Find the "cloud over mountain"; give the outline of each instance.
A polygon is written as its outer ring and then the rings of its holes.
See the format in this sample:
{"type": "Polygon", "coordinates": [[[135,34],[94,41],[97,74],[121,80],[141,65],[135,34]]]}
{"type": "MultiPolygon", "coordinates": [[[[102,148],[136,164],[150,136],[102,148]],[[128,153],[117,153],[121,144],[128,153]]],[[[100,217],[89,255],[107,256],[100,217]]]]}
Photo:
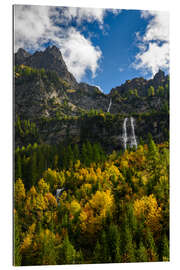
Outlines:
{"type": "MultiPolygon", "coordinates": [[[[104,9],[82,8],[75,8],[71,7],[63,8],[44,6],[30,6],[16,5],[14,10],[15,18],[14,24],[15,26],[15,52],[19,48],[23,48],[27,50],[34,51],[38,49],[43,50],[48,42],[59,47],[67,64],[69,71],[71,71],[79,82],[87,70],[92,71],[92,77],[94,77],[99,67],[99,61],[102,56],[102,52],[98,46],[94,46],[90,39],[84,36],[79,28],[77,29],[71,25],[73,19],[79,27],[84,21],[92,23],[92,22],[96,21],[101,29],[103,28],[103,21],[107,10],[104,9]]],[[[109,11],[116,15],[118,11],[114,10],[108,10],[109,11]]]]}
{"type": "Polygon", "coordinates": [[[146,20],[147,18],[149,21],[146,30],[142,37],[138,32],[137,35],[139,42],[138,46],[139,48],[139,53],[135,56],[136,60],[133,66],[137,69],[144,69],[150,71],[153,75],[161,68],[168,69],[169,65],[169,13],[160,11],[141,11],[141,17],[146,20]]]}

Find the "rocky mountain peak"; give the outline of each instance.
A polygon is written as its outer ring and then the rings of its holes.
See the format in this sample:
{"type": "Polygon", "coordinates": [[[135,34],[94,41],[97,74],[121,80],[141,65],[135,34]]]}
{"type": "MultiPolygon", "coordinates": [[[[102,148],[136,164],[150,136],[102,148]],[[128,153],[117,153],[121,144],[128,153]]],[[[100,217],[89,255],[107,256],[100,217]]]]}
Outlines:
{"type": "Polygon", "coordinates": [[[27,51],[22,48],[19,48],[16,54],[15,55],[15,63],[18,65],[23,64],[23,61],[24,63],[26,59],[31,56],[31,54],[27,52],[27,51]]]}
{"type": "Polygon", "coordinates": [[[159,70],[154,76],[154,80],[158,81],[159,80],[163,80],[165,78],[165,74],[164,71],[163,71],[159,69],[159,70]]]}
{"type": "Polygon", "coordinates": [[[55,56],[56,57],[61,56],[62,58],[62,55],[60,49],[58,48],[54,45],[52,46],[48,46],[45,50],[44,52],[47,52],[55,56]]]}
{"type": "Polygon", "coordinates": [[[69,72],[61,54],[60,50],[55,46],[49,46],[43,51],[38,51],[36,52],[32,55],[28,53],[23,49],[22,48],[18,50],[18,51],[15,55],[15,65],[19,65],[23,64],[30,67],[39,69],[44,68],[45,70],[54,71],[58,74],[58,76],[69,83],[71,88],[77,88],[77,84],[76,80],[73,75],[69,72]]]}

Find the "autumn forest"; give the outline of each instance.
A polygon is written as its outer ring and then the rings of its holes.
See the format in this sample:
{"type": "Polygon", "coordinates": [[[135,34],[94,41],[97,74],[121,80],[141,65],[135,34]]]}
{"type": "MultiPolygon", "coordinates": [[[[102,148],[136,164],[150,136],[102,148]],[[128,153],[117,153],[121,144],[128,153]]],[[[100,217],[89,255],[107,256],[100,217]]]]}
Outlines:
{"type": "Polygon", "coordinates": [[[128,80],[123,84],[114,88],[107,94],[103,93],[98,87],[84,83],[78,83],[73,75],[69,72],[59,49],[55,46],[49,46],[43,51],[37,51],[32,54],[21,48],[14,55],[14,170],[13,182],[14,208],[13,214],[14,220],[14,252],[13,265],[18,266],[113,263],[146,262],[169,261],[169,108],[169,77],[161,69],[150,80],[140,77],[128,80]]]}
{"type": "Polygon", "coordinates": [[[155,144],[150,134],[148,144],[139,144],[137,150],[128,149],[124,152],[113,151],[112,154],[106,155],[99,144],[84,143],[81,149],[76,145],[70,145],[66,148],[61,146],[53,147],[46,145],[28,145],[27,147],[17,148],[15,153],[16,157],[16,179],[14,191],[15,205],[14,215],[15,229],[15,265],[30,265],[96,263],[169,261],[169,186],[168,182],[169,170],[169,156],[168,143],[155,144]],[[56,195],[57,189],[61,189],[58,199],[56,195]]]}

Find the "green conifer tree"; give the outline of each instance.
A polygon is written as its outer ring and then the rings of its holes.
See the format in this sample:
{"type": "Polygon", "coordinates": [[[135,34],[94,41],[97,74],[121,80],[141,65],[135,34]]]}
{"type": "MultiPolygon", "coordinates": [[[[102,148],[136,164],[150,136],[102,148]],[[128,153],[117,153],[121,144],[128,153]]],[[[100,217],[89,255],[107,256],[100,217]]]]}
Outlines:
{"type": "Polygon", "coordinates": [[[162,242],[163,247],[162,248],[162,260],[165,261],[169,261],[169,241],[166,235],[164,234],[162,242]]]}
{"type": "Polygon", "coordinates": [[[75,144],[73,148],[74,159],[75,161],[80,159],[79,152],[79,148],[77,144],[75,144]]]}
{"type": "Polygon", "coordinates": [[[58,259],[57,260],[58,264],[71,264],[75,263],[76,255],[76,251],[73,246],[69,240],[68,233],[65,237],[63,242],[59,249],[58,259]]]}
{"type": "Polygon", "coordinates": [[[117,225],[113,224],[111,224],[109,228],[108,235],[108,239],[109,253],[111,258],[111,262],[113,263],[115,262],[119,262],[121,261],[120,252],[120,248],[119,250],[120,244],[120,235],[117,225]]]}
{"type": "Polygon", "coordinates": [[[146,235],[146,246],[148,254],[148,261],[158,261],[158,255],[156,249],[156,247],[152,232],[148,229],[150,228],[147,228],[146,235]]]}
{"type": "Polygon", "coordinates": [[[15,161],[15,180],[19,178],[22,178],[22,163],[21,156],[19,148],[16,150],[15,161]]]}
{"type": "Polygon", "coordinates": [[[137,262],[147,262],[148,260],[147,251],[142,241],[140,241],[139,248],[137,251],[137,257],[136,255],[137,262]]]}
{"type": "Polygon", "coordinates": [[[17,211],[14,215],[14,261],[13,259],[14,263],[14,266],[19,266],[21,265],[22,257],[20,250],[20,240],[21,228],[19,224],[17,211]]]}
{"type": "Polygon", "coordinates": [[[98,240],[97,240],[95,248],[93,254],[94,259],[93,263],[102,263],[102,261],[103,263],[102,258],[103,260],[101,250],[101,246],[98,240]]]}

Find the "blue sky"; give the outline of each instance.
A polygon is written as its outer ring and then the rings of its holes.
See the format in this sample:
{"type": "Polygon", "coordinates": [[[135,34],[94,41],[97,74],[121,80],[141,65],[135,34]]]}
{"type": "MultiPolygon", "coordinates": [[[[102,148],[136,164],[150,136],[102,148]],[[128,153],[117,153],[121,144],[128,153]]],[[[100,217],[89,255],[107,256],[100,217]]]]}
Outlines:
{"type": "Polygon", "coordinates": [[[78,80],[101,87],[103,92],[107,93],[113,88],[125,82],[126,80],[141,76],[146,78],[150,78],[160,69],[164,70],[167,74],[169,67],[169,18],[167,12],[128,10],[111,10],[87,8],[60,8],[40,6],[21,6],[17,5],[15,9],[15,50],[21,47],[30,52],[38,50],[44,50],[48,44],[53,44],[59,47],[62,53],[68,68],[78,80]]]}
{"type": "Polygon", "coordinates": [[[90,74],[86,74],[83,79],[95,84],[100,85],[105,92],[129,79],[136,77],[142,76],[147,77],[152,75],[150,74],[143,74],[146,73],[142,70],[137,70],[132,67],[135,57],[139,50],[136,45],[136,32],[140,31],[142,35],[147,27],[148,21],[146,20],[142,20],[140,17],[140,12],[131,10],[123,10],[120,14],[116,15],[110,14],[105,18],[104,23],[110,27],[107,31],[107,34],[103,35],[101,31],[95,30],[98,36],[93,39],[93,43],[98,45],[101,48],[103,56],[99,66],[103,68],[93,80],[90,74]]]}

